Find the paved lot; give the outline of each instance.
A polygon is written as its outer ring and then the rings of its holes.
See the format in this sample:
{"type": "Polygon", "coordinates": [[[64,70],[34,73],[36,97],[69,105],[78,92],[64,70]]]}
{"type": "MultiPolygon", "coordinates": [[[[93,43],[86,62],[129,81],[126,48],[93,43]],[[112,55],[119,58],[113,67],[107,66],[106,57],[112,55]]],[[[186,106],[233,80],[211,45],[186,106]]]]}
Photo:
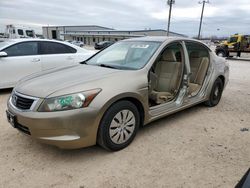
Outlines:
{"type": "Polygon", "coordinates": [[[10,92],[9,90],[0,91],[0,187],[105,187],[109,188],[116,187],[179,187],[233,187],[250,166],[250,131],[240,132],[241,128],[250,128],[250,62],[244,61],[229,61],[231,67],[230,82],[224,93],[221,103],[216,108],[208,108],[200,105],[157,121],[140,130],[135,140],[129,147],[121,151],[113,153],[107,152],[97,146],[78,150],[62,150],[49,146],[41,144],[19,133],[8,124],[5,117],[6,102],[10,92]]]}

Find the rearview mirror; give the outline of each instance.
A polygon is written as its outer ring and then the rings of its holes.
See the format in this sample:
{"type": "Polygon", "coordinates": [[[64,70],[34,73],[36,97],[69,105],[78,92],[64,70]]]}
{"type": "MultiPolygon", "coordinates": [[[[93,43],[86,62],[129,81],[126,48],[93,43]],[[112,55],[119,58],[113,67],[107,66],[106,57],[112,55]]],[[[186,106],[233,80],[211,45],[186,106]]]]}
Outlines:
{"type": "Polygon", "coordinates": [[[5,52],[4,51],[0,52],[0,57],[7,57],[9,55],[5,52]]]}

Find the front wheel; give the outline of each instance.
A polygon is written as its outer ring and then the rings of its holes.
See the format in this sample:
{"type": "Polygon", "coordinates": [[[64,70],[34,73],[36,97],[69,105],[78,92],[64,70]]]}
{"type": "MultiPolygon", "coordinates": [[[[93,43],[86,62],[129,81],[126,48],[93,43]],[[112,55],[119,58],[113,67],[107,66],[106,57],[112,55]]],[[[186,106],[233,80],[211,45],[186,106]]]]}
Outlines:
{"type": "Polygon", "coordinates": [[[114,104],[107,110],[102,119],[99,128],[97,141],[99,145],[108,150],[110,150],[115,151],[120,150],[128,146],[133,140],[139,127],[140,122],[139,113],[136,106],[132,103],[129,101],[119,101],[114,104]]]}
{"type": "Polygon", "coordinates": [[[207,106],[212,107],[216,106],[219,102],[221,98],[223,90],[224,85],[223,84],[222,80],[219,78],[218,77],[215,81],[210,94],[209,99],[209,100],[204,103],[207,106]]]}

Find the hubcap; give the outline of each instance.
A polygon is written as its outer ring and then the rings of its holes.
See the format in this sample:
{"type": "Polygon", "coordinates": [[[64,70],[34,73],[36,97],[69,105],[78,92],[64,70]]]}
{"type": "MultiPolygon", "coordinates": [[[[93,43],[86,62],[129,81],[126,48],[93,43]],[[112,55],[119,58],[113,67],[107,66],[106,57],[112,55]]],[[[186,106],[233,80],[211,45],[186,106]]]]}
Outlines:
{"type": "Polygon", "coordinates": [[[111,124],[109,130],[109,134],[111,139],[113,143],[117,144],[121,144],[126,142],[132,135],[135,129],[135,125],[136,121],[135,122],[135,117],[132,111],[128,110],[122,110],[116,114],[111,122],[111,124]]]}
{"type": "Polygon", "coordinates": [[[219,58],[220,57],[223,57],[224,55],[224,54],[220,52],[221,53],[218,53],[219,58]]]}
{"type": "Polygon", "coordinates": [[[214,92],[215,97],[218,97],[219,91],[219,87],[216,87],[215,91],[214,92]]]}
{"type": "Polygon", "coordinates": [[[217,85],[214,91],[213,96],[213,100],[215,101],[219,101],[220,93],[220,87],[217,85]]]}

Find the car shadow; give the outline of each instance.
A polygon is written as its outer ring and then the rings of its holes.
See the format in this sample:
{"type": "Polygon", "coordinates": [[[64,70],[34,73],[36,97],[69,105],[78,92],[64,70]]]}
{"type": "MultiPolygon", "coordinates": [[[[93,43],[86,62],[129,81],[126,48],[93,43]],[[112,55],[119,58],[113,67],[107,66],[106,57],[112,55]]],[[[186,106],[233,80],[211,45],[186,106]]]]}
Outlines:
{"type": "Polygon", "coordinates": [[[140,128],[139,132],[148,131],[151,129],[155,129],[157,125],[157,128],[161,128],[169,125],[167,124],[174,119],[180,119],[186,117],[184,116],[189,116],[189,115],[194,113],[203,109],[204,109],[208,108],[202,104],[198,104],[194,106],[188,108],[172,114],[166,116],[152,122],[140,128]]]}
{"type": "MultiPolygon", "coordinates": [[[[47,159],[51,158],[51,160],[53,160],[55,156],[61,156],[57,159],[60,160],[65,160],[70,159],[77,160],[81,161],[88,160],[93,157],[96,158],[112,155],[114,152],[107,151],[103,149],[99,146],[97,145],[85,148],[76,149],[70,150],[61,149],[54,146],[39,143],[38,141],[28,138],[23,140],[25,141],[24,142],[30,146],[29,151],[33,150],[32,152],[36,153],[36,155],[42,155],[46,154],[47,159]]],[[[171,120],[178,118],[185,118],[185,116],[188,116],[207,107],[201,104],[184,110],[168,116],[162,118],[153,122],[152,122],[145,126],[140,128],[137,135],[135,139],[140,139],[145,136],[147,136],[147,134],[146,133],[150,131],[151,133],[156,132],[165,127],[169,125],[171,120]]],[[[131,149],[128,148],[133,145],[133,141],[132,144],[126,148],[118,152],[125,152],[131,149]]]]}
{"type": "Polygon", "coordinates": [[[0,89],[0,95],[10,94],[12,92],[13,88],[9,88],[5,89],[0,89]]]}

